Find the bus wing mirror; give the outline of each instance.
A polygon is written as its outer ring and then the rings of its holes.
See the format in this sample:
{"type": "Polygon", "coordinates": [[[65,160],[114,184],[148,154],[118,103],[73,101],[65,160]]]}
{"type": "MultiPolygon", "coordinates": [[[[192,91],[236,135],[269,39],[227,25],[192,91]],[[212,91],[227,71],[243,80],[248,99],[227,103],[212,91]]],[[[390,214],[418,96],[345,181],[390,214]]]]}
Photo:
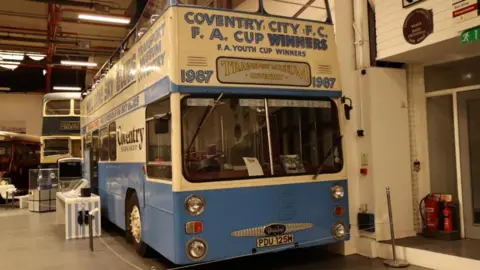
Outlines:
{"type": "Polygon", "coordinates": [[[344,95],[341,99],[342,104],[344,105],[344,109],[345,117],[347,120],[350,120],[350,113],[353,108],[353,103],[351,99],[345,96],[344,95]]]}
{"type": "Polygon", "coordinates": [[[353,107],[349,105],[345,104],[344,103],[345,117],[348,120],[350,120],[350,113],[353,107]]]}
{"type": "Polygon", "coordinates": [[[169,133],[169,119],[161,118],[159,118],[154,120],[155,122],[155,134],[164,134],[169,133]]]}

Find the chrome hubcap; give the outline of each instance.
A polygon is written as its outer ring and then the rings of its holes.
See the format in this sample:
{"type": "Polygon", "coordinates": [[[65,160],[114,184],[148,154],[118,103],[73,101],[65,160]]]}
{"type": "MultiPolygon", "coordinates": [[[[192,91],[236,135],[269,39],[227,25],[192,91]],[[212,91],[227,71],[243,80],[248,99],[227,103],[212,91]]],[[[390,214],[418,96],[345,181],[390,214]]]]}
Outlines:
{"type": "Polygon", "coordinates": [[[133,237],[137,243],[140,243],[141,241],[141,224],[140,211],[138,207],[139,206],[133,206],[130,216],[130,231],[133,237]]]}

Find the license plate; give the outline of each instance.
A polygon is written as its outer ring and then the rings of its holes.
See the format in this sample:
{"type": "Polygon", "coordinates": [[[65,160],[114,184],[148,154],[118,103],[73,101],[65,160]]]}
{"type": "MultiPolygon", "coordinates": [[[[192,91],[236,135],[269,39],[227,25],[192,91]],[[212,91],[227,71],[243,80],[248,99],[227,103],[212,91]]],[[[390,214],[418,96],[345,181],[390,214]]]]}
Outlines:
{"type": "Polygon", "coordinates": [[[258,238],[257,241],[257,246],[258,248],[263,247],[275,246],[288,244],[294,242],[294,236],[295,235],[292,234],[288,235],[283,235],[270,237],[258,238]]]}

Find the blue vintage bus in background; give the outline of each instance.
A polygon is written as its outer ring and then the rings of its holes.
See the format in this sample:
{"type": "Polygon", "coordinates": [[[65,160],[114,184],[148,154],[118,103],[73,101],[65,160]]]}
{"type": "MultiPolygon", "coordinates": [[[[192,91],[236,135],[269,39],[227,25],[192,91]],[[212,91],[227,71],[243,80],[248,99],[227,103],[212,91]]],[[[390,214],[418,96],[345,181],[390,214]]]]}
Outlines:
{"type": "Polygon", "coordinates": [[[316,1],[306,5],[280,0],[198,1],[183,0],[179,1],[150,1],[140,20],[119,49],[95,76],[93,86],[81,104],[81,130],[85,145],[86,170],[92,187],[101,197],[102,215],[122,229],[140,254],[152,248],[176,264],[190,264],[295,248],[304,248],[349,240],[349,219],[347,178],[343,160],[342,133],[344,119],[341,101],[342,96],[334,33],[328,1],[316,1]]]}

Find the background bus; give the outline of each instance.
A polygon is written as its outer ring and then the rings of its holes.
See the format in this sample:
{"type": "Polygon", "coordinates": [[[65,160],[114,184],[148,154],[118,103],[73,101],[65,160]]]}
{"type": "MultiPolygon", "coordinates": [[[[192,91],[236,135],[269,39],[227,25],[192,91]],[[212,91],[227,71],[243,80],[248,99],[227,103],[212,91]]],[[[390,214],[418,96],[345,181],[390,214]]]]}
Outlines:
{"type": "Polygon", "coordinates": [[[149,246],[176,264],[187,264],[300,247],[309,247],[348,240],[349,225],[347,179],[343,163],[342,137],[343,117],[341,106],[341,90],[334,33],[329,14],[328,2],[318,1],[316,6],[289,4],[295,18],[304,18],[306,12],[323,10],[325,22],[287,18],[266,13],[283,4],[277,1],[264,1],[265,9],[260,9],[258,1],[245,1],[235,6],[241,11],[212,9],[208,7],[185,6],[180,3],[169,5],[161,1],[151,1],[141,20],[122,45],[121,49],[105,64],[96,76],[93,89],[82,102],[82,134],[86,142],[85,163],[92,187],[99,192],[104,216],[124,230],[141,255],[149,246]]]}
{"type": "Polygon", "coordinates": [[[80,133],[80,105],[81,97],[80,93],[53,93],[44,95],[43,106],[43,117],[41,143],[41,166],[44,168],[56,167],[57,160],[61,158],[76,157],[82,157],[82,147],[80,133]]]}
{"type": "MultiPolygon", "coordinates": [[[[9,180],[18,190],[18,195],[23,195],[28,193],[29,185],[29,169],[36,169],[40,163],[40,137],[36,136],[0,131],[0,178],[9,180]]],[[[0,200],[3,204],[3,198],[0,198],[0,200]]]]}

